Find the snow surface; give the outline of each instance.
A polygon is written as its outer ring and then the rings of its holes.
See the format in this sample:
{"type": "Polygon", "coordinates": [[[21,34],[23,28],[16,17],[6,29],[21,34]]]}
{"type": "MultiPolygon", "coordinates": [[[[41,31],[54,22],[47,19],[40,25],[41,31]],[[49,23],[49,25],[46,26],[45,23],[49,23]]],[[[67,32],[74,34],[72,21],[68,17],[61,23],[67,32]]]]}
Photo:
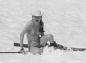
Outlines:
{"type": "MultiPolygon", "coordinates": [[[[0,0],[0,51],[18,51],[19,49],[18,47],[14,47],[13,44],[14,42],[18,42],[19,44],[19,36],[21,31],[26,23],[31,20],[31,12],[33,12],[35,10],[41,9],[41,10],[43,13],[43,20],[45,24],[45,28],[46,34],[53,34],[56,42],[63,45],[70,47],[82,47],[86,48],[86,38],[85,40],[86,34],[86,4],[86,0],[0,0]]],[[[54,50],[52,46],[51,48],[45,47],[42,55],[34,55],[30,53],[24,54],[26,55],[18,54],[0,54],[0,63],[86,63],[86,52],[76,52],[70,51],[54,50]]],[[[27,42],[26,37],[24,41],[26,44],[27,42]]]]}

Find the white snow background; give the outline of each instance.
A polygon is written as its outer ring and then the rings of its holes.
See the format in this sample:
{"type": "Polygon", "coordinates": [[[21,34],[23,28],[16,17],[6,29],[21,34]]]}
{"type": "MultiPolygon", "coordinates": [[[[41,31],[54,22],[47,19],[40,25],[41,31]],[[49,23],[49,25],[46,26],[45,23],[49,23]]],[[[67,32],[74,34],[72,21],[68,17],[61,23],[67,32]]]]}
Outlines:
{"type": "MultiPolygon", "coordinates": [[[[18,47],[14,47],[13,44],[14,42],[18,42],[18,44],[20,40],[19,39],[20,32],[21,32],[24,26],[27,22],[31,20],[31,12],[32,12],[39,9],[43,12],[43,19],[45,27],[46,34],[53,34],[56,42],[65,46],[70,47],[77,47],[82,48],[82,47],[86,48],[86,0],[0,0],[0,51],[19,51],[20,48],[18,47]]],[[[54,50],[52,47],[50,48],[45,47],[44,51],[42,55],[34,55],[30,53],[26,54],[27,55],[17,54],[0,54],[0,63],[86,63],[86,52],[76,52],[70,51],[54,50]]],[[[24,42],[27,43],[25,38],[24,42]]]]}

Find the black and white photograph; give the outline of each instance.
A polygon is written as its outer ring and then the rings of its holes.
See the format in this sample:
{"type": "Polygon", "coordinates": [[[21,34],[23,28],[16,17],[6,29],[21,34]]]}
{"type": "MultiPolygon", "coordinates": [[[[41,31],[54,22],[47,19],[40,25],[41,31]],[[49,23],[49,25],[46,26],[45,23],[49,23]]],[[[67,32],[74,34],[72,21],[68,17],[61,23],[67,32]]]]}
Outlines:
{"type": "Polygon", "coordinates": [[[0,0],[0,63],[86,63],[86,0],[0,0]]]}

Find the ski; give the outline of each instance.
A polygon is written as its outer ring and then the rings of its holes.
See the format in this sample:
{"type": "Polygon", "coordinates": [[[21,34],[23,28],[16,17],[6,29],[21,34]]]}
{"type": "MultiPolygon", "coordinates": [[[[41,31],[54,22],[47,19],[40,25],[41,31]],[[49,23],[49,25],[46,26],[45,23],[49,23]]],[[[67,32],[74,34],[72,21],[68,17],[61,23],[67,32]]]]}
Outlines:
{"type": "Polygon", "coordinates": [[[76,51],[85,51],[86,49],[86,48],[71,48],[71,50],[76,51]]]}
{"type": "MultiPolygon", "coordinates": [[[[86,49],[86,48],[80,48],[69,47],[69,48],[67,47],[60,44],[52,44],[48,47],[52,47],[52,46],[56,49],[65,50],[69,50],[69,49],[70,48],[70,50],[74,51],[85,51],[86,49]]],[[[14,46],[19,47],[20,47],[20,43],[14,43],[14,46]]],[[[28,44],[23,44],[23,47],[28,48],[28,44]]]]}

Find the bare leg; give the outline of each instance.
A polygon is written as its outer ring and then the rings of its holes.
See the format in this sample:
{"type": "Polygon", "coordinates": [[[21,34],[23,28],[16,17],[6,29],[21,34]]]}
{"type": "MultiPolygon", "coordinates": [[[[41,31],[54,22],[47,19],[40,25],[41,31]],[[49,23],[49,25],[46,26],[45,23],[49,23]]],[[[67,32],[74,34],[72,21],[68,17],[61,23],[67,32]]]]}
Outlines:
{"type": "Polygon", "coordinates": [[[42,36],[40,40],[40,45],[45,46],[45,44],[49,41],[51,43],[55,42],[54,41],[54,38],[52,34],[49,34],[42,36]]]}

